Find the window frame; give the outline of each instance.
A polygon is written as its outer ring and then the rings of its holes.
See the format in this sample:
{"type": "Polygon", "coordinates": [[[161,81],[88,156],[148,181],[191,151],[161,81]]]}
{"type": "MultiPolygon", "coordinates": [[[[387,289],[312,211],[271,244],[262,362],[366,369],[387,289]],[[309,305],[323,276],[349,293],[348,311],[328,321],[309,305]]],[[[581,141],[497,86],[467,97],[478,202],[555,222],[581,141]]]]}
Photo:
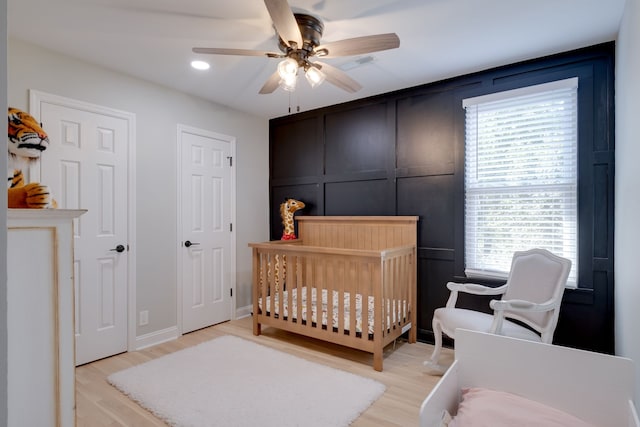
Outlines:
{"type": "MultiPolygon", "coordinates": [[[[569,234],[573,234],[573,251],[569,247],[569,252],[559,253],[553,249],[551,245],[547,246],[553,252],[572,259],[572,273],[566,287],[577,288],[579,280],[578,274],[579,270],[578,266],[580,258],[579,193],[580,189],[578,183],[579,178],[580,150],[579,132],[580,122],[579,99],[579,78],[574,76],[544,83],[531,85],[482,95],[462,98],[462,106],[465,111],[464,126],[465,131],[463,136],[464,144],[463,180],[464,198],[463,204],[464,212],[464,271],[467,278],[486,280],[505,280],[508,276],[510,261],[504,255],[499,267],[505,270],[486,268],[493,263],[484,263],[469,265],[469,253],[475,249],[475,245],[470,245],[467,240],[471,232],[468,228],[468,193],[483,194],[489,195],[501,192],[509,194],[517,194],[519,190],[534,188],[530,184],[509,186],[505,185],[483,185],[479,180],[477,186],[470,192],[468,188],[467,163],[469,159],[468,136],[467,109],[481,105],[487,106],[493,103],[509,102],[517,98],[528,97],[532,95],[541,96],[559,90],[570,90],[574,92],[569,95],[572,99],[574,110],[568,122],[573,119],[571,132],[575,135],[570,147],[573,153],[572,164],[565,164],[563,168],[571,169],[571,175],[568,181],[561,184],[546,184],[536,190],[547,188],[558,190],[562,188],[569,189],[568,195],[561,197],[565,204],[573,198],[572,210],[569,214],[569,225],[573,227],[569,234]],[[477,189],[484,186],[488,190],[484,193],[477,189]]],[[[513,250],[524,250],[530,247],[521,247],[513,250]]],[[[542,243],[536,247],[546,247],[542,243]]],[[[478,125],[476,121],[475,127],[476,133],[478,125]]],[[[477,153],[477,146],[472,153],[477,153]]],[[[535,194],[531,189],[528,193],[535,194]]],[[[528,98],[523,98],[525,104],[528,98]]],[[[476,228],[472,232],[476,235],[476,228]]],[[[523,182],[527,182],[526,177],[523,182]]]]}

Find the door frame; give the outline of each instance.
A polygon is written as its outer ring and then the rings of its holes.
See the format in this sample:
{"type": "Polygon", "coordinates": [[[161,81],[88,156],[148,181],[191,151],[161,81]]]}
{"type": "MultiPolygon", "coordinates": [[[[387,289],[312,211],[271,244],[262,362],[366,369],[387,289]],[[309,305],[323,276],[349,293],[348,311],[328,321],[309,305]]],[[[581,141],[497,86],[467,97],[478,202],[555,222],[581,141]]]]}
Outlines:
{"type": "Polygon", "coordinates": [[[236,320],[236,277],[237,273],[236,258],[236,169],[235,165],[236,153],[236,137],[177,123],[176,152],[177,174],[176,178],[177,198],[176,210],[177,214],[176,254],[177,266],[176,287],[177,319],[178,335],[183,335],[183,285],[182,281],[183,267],[180,254],[182,247],[182,203],[183,199],[182,188],[182,152],[184,145],[181,135],[188,133],[209,138],[216,139],[229,143],[231,160],[230,177],[230,210],[230,219],[232,226],[230,241],[230,263],[231,270],[229,276],[231,281],[230,286],[232,293],[229,304],[231,305],[231,320],[236,320]]]}
{"type": "MultiPolygon", "coordinates": [[[[127,351],[136,350],[136,251],[136,186],[135,179],[136,115],[132,113],[82,101],[48,93],[39,90],[29,89],[29,104],[30,114],[39,119],[41,110],[40,106],[41,102],[45,102],[63,107],[76,109],[102,115],[115,117],[126,121],[128,126],[128,137],[129,143],[127,155],[127,184],[127,201],[128,205],[127,222],[127,233],[129,249],[127,253],[128,258],[127,267],[127,351]]],[[[40,164],[36,163],[30,170],[30,180],[35,181],[40,181],[40,164]]]]}

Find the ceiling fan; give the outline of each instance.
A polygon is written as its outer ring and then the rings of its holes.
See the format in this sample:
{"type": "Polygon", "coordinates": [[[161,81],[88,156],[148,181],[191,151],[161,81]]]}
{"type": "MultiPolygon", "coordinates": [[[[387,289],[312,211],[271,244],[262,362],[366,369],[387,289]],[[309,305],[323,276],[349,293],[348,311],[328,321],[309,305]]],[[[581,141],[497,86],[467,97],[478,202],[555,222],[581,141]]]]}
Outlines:
{"type": "Polygon", "coordinates": [[[399,37],[394,33],[380,34],[353,38],[320,44],[324,26],[318,18],[304,13],[293,13],[286,0],[264,0],[278,37],[280,53],[243,49],[194,47],[193,53],[208,54],[252,56],[266,56],[270,58],[283,58],[277,69],[267,80],[258,93],[263,94],[270,94],[280,86],[287,91],[295,91],[298,70],[302,68],[309,83],[314,87],[325,80],[350,93],[356,93],[362,86],[341,70],[326,63],[311,59],[323,57],[328,58],[363,54],[397,48],[400,44],[399,37]]]}

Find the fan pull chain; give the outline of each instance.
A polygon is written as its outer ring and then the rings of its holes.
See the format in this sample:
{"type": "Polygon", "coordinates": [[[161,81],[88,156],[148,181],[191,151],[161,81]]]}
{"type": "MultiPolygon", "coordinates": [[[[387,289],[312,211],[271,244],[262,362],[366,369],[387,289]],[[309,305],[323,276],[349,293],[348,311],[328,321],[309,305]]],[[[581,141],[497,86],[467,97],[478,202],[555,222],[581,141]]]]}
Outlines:
{"type": "MultiPolygon", "coordinates": [[[[291,114],[292,112],[291,91],[288,91],[288,113],[291,114]]],[[[296,112],[300,112],[300,107],[299,96],[300,95],[296,94],[297,96],[297,101],[296,99],[297,104],[296,108],[296,112]]]]}

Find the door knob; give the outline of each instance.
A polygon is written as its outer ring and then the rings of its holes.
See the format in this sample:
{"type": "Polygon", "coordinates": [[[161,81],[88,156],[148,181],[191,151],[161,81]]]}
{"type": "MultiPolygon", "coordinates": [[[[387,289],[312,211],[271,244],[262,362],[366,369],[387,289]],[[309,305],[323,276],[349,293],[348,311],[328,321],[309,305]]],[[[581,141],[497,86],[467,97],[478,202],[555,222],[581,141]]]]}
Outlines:
{"type": "Polygon", "coordinates": [[[123,252],[125,249],[126,248],[122,245],[118,245],[114,248],[109,250],[111,251],[115,251],[119,253],[123,252]]]}
{"type": "Polygon", "coordinates": [[[188,240],[184,242],[184,246],[188,248],[193,245],[197,245],[201,244],[196,242],[192,242],[188,240]]]}

